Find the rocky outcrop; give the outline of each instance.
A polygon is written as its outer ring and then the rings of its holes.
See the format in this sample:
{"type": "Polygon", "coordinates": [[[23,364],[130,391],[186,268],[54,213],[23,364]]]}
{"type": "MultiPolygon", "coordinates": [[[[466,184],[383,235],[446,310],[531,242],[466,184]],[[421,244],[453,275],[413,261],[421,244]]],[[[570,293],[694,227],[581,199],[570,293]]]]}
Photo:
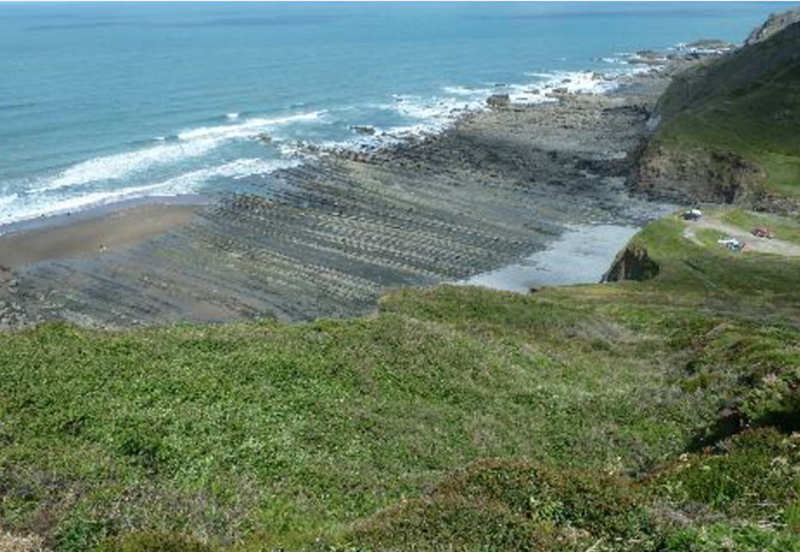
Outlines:
{"type": "Polygon", "coordinates": [[[759,200],[759,181],[765,176],[759,166],[734,153],[696,148],[690,150],[666,148],[657,143],[650,143],[644,147],[639,157],[635,173],[636,188],[653,196],[692,203],[697,202],[715,202],[729,204],[735,203],[753,205],[759,200]]]}
{"type": "Polygon", "coordinates": [[[487,106],[494,108],[504,108],[510,106],[510,98],[508,94],[498,94],[490,96],[487,100],[487,106]]]}
{"type": "Polygon", "coordinates": [[[362,134],[369,135],[373,135],[377,132],[374,127],[370,125],[350,125],[350,129],[357,133],[362,134]]]}
{"type": "Polygon", "coordinates": [[[731,49],[735,46],[730,43],[717,39],[703,39],[687,44],[686,48],[690,50],[713,53],[714,52],[718,52],[722,53],[731,49]]]}
{"type": "Polygon", "coordinates": [[[793,24],[800,22],[800,7],[786,12],[778,14],[772,14],[765,23],[751,32],[744,45],[752,45],[764,41],[793,24]]]}
{"type": "Polygon", "coordinates": [[[644,247],[634,243],[630,243],[618,254],[609,270],[602,278],[602,283],[607,283],[631,280],[638,281],[643,281],[651,279],[658,275],[659,271],[659,265],[649,258],[648,252],[644,247]]]}
{"type": "Polygon", "coordinates": [[[668,63],[667,56],[665,53],[652,50],[644,50],[636,52],[629,61],[634,64],[641,65],[662,66],[668,63]]]}

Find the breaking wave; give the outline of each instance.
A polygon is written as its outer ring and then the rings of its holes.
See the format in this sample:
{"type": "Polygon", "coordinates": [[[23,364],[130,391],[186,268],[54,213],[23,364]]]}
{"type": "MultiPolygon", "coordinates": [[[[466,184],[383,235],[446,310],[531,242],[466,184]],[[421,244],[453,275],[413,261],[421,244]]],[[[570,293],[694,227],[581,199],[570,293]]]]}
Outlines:
{"type": "Polygon", "coordinates": [[[256,175],[268,174],[281,169],[297,166],[300,162],[289,160],[267,160],[252,158],[245,158],[217,166],[191,171],[181,175],[151,184],[127,187],[105,191],[96,191],[72,196],[61,194],[56,197],[39,193],[31,193],[24,195],[16,194],[0,197],[0,224],[65,213],[127,200],[148,197],[171,197],[198,193],[203,185],[217,178],[230,178],[237,180],[256,175]]]}
{"type": "Polygon", "coordinates": [[[178,133],[176,140],[172,141],[165,137],[156,137],[157,145],[133,151],[94,158],[71,166],[57,174],[46,178],[32,186],[33,192],[43,192],[85,185],[97,182],[113,181],[128,178],[148,171],[204,156],[225,143],[233,140],[254,138],[274,128],[293,124],[317,121],[324,112],[312,112],[273,118],[254,118],[235,124],[195,128],[178,133]]]}

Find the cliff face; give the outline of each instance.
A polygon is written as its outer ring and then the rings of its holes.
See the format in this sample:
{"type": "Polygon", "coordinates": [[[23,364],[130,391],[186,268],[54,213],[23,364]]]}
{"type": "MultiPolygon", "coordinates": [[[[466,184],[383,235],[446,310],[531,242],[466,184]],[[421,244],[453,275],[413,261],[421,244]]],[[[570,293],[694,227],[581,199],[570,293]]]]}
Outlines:
{"type": "Polygon", "coordinates": [[[757,208],[796,212],[800,204],[800,23],[792,21],[800,16],[798,11],[774,17],[753,33],[745,46],[724,57],[691,69],[677,76],[659,101],[653,118],[658,124],[653,135],[641,149],[632,186],[653,195],[689,201],[708,201],[739,204],[757,208]]]}
{"type": "Polygon", "coordinates": [[[630,243],[618,254],[609,270],[602,278],[602,283],[624,281],[628,280],[643,281],[651,279],[658,275],[660,269],[657,263],[650,259],[647,249],[645,247],[632,243],[630,243]]]}
{"type": "Polygon", "coordinates": [[[656,143],[645,148],[636,167],[636,177],[639,189],[651,195],[679,201],[687,198],[693,201],[756,204],[766,196],[759,183],[763,177],[763,172],[758,165],[735,153],[697,148],[690,150],[676,150],[656,143]]]}

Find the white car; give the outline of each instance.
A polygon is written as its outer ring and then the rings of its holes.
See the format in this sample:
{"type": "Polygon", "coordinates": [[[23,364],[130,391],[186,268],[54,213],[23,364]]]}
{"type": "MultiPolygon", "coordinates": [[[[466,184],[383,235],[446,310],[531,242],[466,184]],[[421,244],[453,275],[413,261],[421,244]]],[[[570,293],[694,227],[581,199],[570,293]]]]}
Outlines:
{"type": "Polygon", "coordinates": [[[745,247],[745,243],[744,243],[739,240],[735,238],[727,238],[725,239],[719,239],[718,242],[720,244],[735,252],[741,251],[745,247]]]}
{"type": "Polygon", "coordinates": [[[684,220],[693,220],[691,221],[699,220],[702,216],[702,212],[698,209],[692,209],[684,212],[682,216],[684,220]]]}

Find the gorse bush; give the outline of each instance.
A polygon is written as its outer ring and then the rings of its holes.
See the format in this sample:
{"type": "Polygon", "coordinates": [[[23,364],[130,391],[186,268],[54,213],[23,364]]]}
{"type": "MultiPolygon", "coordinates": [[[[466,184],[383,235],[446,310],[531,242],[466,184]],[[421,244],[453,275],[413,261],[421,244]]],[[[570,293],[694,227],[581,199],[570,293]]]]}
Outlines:
{"type": "Polygon", "coordinates": [[[442,550],[452,547],[456,549],[551,550],[583,550],[600,540],[606,539],[644,550],[637,544],[651,541],[653,526],[649,514],[631,484],[623,478],[597,473],[555,469],[525,462],[496,460],[480,462],[449,478],[424,498],[410,500],[357,525],[344,539],[351,547],[380,550],[442,550]]]}
{"type": "Polygon", "coordinates": [[[784,515],[800,496],[800,483],[796,476],[800,463],[800,437],[789,437],[770,428],[746,431],[719,444],[713,449],[701,454],[687,455],[658,480],[658,485],[668,497],[679,503],[698,503],[715,510],[734,514],[738,517],[785,522],[784,515]]]}

